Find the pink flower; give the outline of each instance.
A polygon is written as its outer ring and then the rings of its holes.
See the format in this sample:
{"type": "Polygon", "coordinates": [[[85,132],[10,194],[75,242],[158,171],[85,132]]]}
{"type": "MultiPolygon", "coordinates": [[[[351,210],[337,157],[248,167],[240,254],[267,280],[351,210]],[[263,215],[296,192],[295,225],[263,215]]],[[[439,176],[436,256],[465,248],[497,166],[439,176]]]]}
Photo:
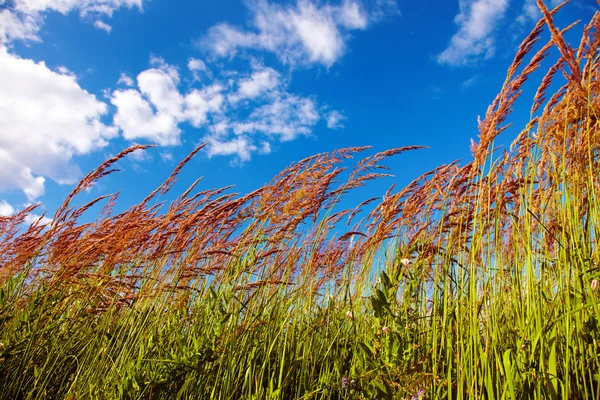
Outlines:
{"type": "Polygon", "coordinates": [[[385,327],[382,327],[382,331],[384,334],[388,334],[390,330],[391,329],[387,326],[383,326],[385,327]]]}
{"type": "Polygon", "coordinates": [[[598,280],[594,279],[593,279],[591,283],[591,288],[594,292],[600,285],[600,282],[598,280]]]}
{"type": "Polygon", "coordinates": [[[349,310],[348,311],[347,310],[345,314],[349,319],[353,319],[353,313],[349,310]]]}

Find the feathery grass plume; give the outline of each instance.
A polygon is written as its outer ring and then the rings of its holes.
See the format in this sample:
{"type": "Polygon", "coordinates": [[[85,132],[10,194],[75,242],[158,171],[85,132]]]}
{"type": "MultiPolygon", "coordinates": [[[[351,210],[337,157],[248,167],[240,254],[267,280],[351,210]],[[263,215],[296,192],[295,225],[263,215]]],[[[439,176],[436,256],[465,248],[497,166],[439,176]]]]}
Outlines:
{"type": "Polygon", "coordinates": [[[344,209],[340,200],[354,189],[391,174],[383,164],[390,157],[419,146],[392,149],[353,161],[367,147],[355,147],[319,154],[290,165],[260,189],[246,194],[231,193],[231,188],[201,189],[197,180],[172,201],[149,201],[170,191],[180,171],[203,146],[198,147],[177,166],[169,178],[141,202],[113,216],[118,194],[101,196],[78,208],[70,204],[76,195],[109,173],[116,161],[142,145],[124,151],[85,177],[64,202],[48,229],[41,222],[22,228],[31,207],[12,217],[0,217],[0,398],[282,398],[409,398],[416,393],[425,398],[599,398],[600,308],[598,304],[600,210],[597,191],[600,184],[598,113],[600,106],[599,66],[600,12],[585,26],[579,47],[574,52],[562,37],[572,25],[560,30],[552,18],[566,3],[548,11],[540,1],[543,16],[518,49],[503,86],[479,125],[479,142],[472,146],[473,160],[449,163],[423,174],[401,189],[393,185],[384,193],[344,209]],[[561,54],[541,80],[531,106],[531,119],[505,151],[495,147],[494,140],[504,129],[524,83],[556,47],[561,54]],[[79,217],[102,199],[108,201],[93,223],[80,223],[79,217]],[[550,30],[551,42],[539,43],[545,26],[550,30]]]}
{"type": "Polygon", "coordinates": [[[71,201],[76,195],[92,186],[97,181],[103,177],[108,175],[118,170],[113,169],[109,169],[112,165],[129,154],[139,150],[143,150],[156,146],[150,145],[135,145],[121,152],[114,157],[110,158],[93,171],[83,178],[73,190],[66,198],[55,214],[53,219],[52,228],[55,228],[57,225],[66,220],[68,214],[67,209],[69,206],[71,201]]]}
{"type": "MultiPolygon", "coordinates": [[[[556,26],[554,25],[552,15],[548,10],[546,6],[542,0],[537,0],[537,4],[543,15],[547,26],[551,33],[554,44],[561,54],[562,57],[568,66],[571,72],[569,79],[573,89],[584,102],[588,95],[582,86],[582,77],[579,64],[576,58],[573,50],[565,41],[563,36],[556,26]]],[[[566,4],[568,0],[562,3],[562,4],[566,4]]]]}

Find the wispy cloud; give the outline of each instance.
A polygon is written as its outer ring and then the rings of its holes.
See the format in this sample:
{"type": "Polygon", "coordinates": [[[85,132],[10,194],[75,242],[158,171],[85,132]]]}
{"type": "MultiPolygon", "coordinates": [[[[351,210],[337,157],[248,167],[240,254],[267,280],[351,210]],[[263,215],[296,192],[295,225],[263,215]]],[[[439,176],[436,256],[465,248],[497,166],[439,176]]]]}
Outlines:
{"type": "MultiPolygon", "coordinates": [[[[598,3],[594,2],[589,2],[585,0],[575,0],[573,3],[574,6],[580,9],[591,11],[593,12],[600,11],[600,6],[598,3]]],[[[554,7],[562,2],[562,0],[552,0],[550,4],[554,7]]]]}
{"type": "Polygon", "coordinates": [[[202,60],[195,58],[189,58],[188,63],[188,67],[190,71],[196,72],[200,71],[204,71],[207,69],[206,65],[202,60]]]}
{"type": "Polygon", "coordinates": [[[250,3],[249,7],[252,15],[252,28],[248,30],[235,27],[227,23],[222,23],[210,28],[207,34],[198,43],[201,48],[218,57],[233,57],[240,49],[249,48],[275,53],[282,63],[292,65],[320,64],[329,67],[339,60],[346,50],[346,42],[351,31],[366,29],[369,24],[379,19],[382,14],[396,12],[395,2],[376,2],[376,7],[369,11],[363,4],[353,0],[346,0],[338,5],[323,4],[318,5],[306,0],[300,0],[294,5],[284,5],[273,4],[263,0],[250,3]]]}
{"type": "Polygon", "coordinates": [[[281,84],[280,79],[280,74],[272,68],[260,68],[260,69],[252,73],[250,77],[242,79],[237,83],[237,90],[228,96],[229,102],[234,103],[244,100],[253,99],[270,92],[277,88],[281,84]]]}
{"type": "Polygon", "coordinates": [[[480,76],[481,75],[477,74],[467,79],[461,83],[460,88],[461,91],[464,91],[469,88],[479,80],[480,76]]]}
{"type": "Polygon", "coordinates": [[[327,112],[325,115],[327,126],[330,129],[340,129],[344,127],[343,122],[346,118],[341,112],[334,110],[333,111],[327,112]]]}
{"type": "Polygon", "coordinates": [[[251,158],[251,153],[257,151],[258,149],[246,136],[240,136],[227,141],[220,141],[219,139],[212,137],[207,138],[209,144],[208,151],[208,156],[223,155],[236,155],[241,162],[249,161],[251,158]]]}
{"type": "Polygon", "coordinates": [[[445,91],[444,89],[438,86],[433,84],[429,84],[428,88],[431,95],[431,99],[437,101],[442,100],[444,95],[445,91]]]}
{"type": "Polygon", "coordinates": [[[94,27],[96,27],[98,29],[103,30],[108,33],[109,33],[112,31],[112,27],[108,24],[104,22],[101,20],[96,20],[94,23],[94,27]]]}
{"type": "Polygon", "coordinates": [[[132,78],[126,74],[125,73],[121,73],[119,78],[117,82],[117,84],[121,84],[129,87],[133,87],[135,84],[132,78]]]}
{"type": "Polygon", "coordinates": [[[437,62],[441,64],[445,64],[453,66],[461,66],[466,65],[493,57],[495,50],[495,41],[493,35],[498,25],[502,20],[505,14],[509,4],[509,0],[459,0],[460,13],[455,17],[455,22],[458,27],[458,31],[452,36],[449,46],[437,56],[437,62]]]}
{"type": "Polygon", "coordinates": [[[289,141],[294,140],[300,135],[308,135],[312,132],[312,128],[321,118],[314,101],[308,98],[297,96],[285,92],[279,93],[273,101],[257,108],[253,110],[248,119],[230,124],[230,126],[236,135],[242,134],[255,133],[264,134],[277,137],[282,141],[289,141]]]}
{"type": "MultiPolygon", "coordinates": [[[[523,4],[522,11],[521,13],[515,20],[516,23],[523,25],[529,22],[536,22],[543,16],[537,4],[537,0],[525,0],[523,4]]],[[[591,6],[587,4],[583,5],[578,1],[576,0],[571,3],[575,6],[579,8],[584,7],[590,7],[591,10],[596,11],[600,10],[598,6],[591,6]]],[[[562,3],[565,0],[551,0],[545,3],[551,7],[555,7],[562,3]]]]}
{"type": "MultiPolygon", "coordinates": [[[[32,41],[40,41],[39,32],[44,22],[45,14],[51,10],[65,15],[73,11],[78,11],[81,17],[111,17],[114,11],[122,7],[142,9],[144,0],[87,0],[83,1],[67,0],[56,1],[42,0],[14,0],[3,6],[0,15],[0,44],[6,44],[15,40],[32,41]]],[[[95,19],[94,26],[110,33],[111,26],[99,19],[95,19]]]]}

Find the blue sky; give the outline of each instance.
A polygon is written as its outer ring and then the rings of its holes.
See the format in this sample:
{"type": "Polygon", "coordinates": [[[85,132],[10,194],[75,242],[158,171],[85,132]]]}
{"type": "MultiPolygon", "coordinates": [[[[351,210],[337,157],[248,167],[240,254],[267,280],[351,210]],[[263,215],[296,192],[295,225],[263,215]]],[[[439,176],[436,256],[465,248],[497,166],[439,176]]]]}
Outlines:
{"type": "MultiPolygon", "coordinates": [[[[313,154],[349,146],[372,145],[375,152],[407,145],[425,145],[431,148],[400,156],[388,162],[397,178],[376,184],[370,189],[382,194],[391,183],[405,184],[427,170],[456,159],[469,160],[469,139],[478,137],[477,122],[500,89],[517,46],[541,15],[534,0],[304,0],[279,2],[227,0],[213,1],[167,0],[0,0],[0,215],[9,215],[29,204],[40,202],[50,217],[79,179],[108,157],[133,144],[155,143],[160,146],[120,162],[121,172],[106,178],[84,195],[83,201],[122,189],[122,207],[134,204],[162,182],[181,159],[199,143],[208,142],[207,148],[192,161],[181,175],[180,191],[200,176],[205,177],[201,187],[210,188],[236,184],[236,191],[248,192],[261,186],[289,164],[313,154]]],[[[561,28],[578,19],[588,21],[598,6],[594,0],[573,0],[555,18],[561,28]]],[[[500,142],[509,143],[516,132],[527,121],[530,102],[537,84],[532,82],[511,118],[517,128],[506,132],[500,142]]],[[[570,33],[575,41],[582,26],[570,33]]],[[[547,5],[556,5],[558,1],[546,0],[547,5]]]]}

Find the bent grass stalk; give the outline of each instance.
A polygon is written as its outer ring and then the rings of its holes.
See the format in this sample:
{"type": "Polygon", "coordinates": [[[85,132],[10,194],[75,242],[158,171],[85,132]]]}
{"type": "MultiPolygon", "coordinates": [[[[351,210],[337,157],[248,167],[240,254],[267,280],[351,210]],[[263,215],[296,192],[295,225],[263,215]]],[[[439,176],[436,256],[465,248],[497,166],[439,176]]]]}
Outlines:
{"type": "Polygon", "coordinates": [[[573,25],[559,30],[552,18],[565,4],[549,10],[538,0],[543,16],[519,48],[502,89],[479,124],[479,141],[472,143],[473,160],[462,166],[455,162],[432,170],[398,191],[392,186],[378,204],[372,198],[351,209],[339,209],[340,197],[372,180],[388,176],[379,172],[387,158],[418,147],[392,149],[357,161],[353,170],[344,173],[344,166],[368,148],[348,148],[311,157],[289,166],[261,189],[243,196],[228,192],[229,188],[198,190],[199,179],[174,201],[164,205],[160,198],[172,189],[177,176],[202,145],[182,161],[167,180],[141,202],[121,213],[112,214],[119,194],[102,196],[80,207],[71,205],[84,189],[115,170],[111,167],[133,151],[147,151],[149,146],[135,146],[110,159],[83,179],[61,206],[50,224],[23,225],[33,206],[11,217],[0,217],[0,397],[10,399],[172,399],[371,399],[442,399],[584,399],[600,397],[599,266],[598,232],[600,221],[597,187],[600,183],[598,112],[600,108],[600,13],[584,27],[580,46],[573,50],[562,37],[573,25]],[[531,108],[531,120],[502,154],[494,145],[527,79],[555,47],[560,55],[541,80],[531,108]],[[78,219],[96,203],[107,202],[94,223],[81,223],[78,219]],[[558,90],[545,101],[559,70],[565,79],[558,90]],[[550,40],[527,59],[546,29],[550,40]]]}

